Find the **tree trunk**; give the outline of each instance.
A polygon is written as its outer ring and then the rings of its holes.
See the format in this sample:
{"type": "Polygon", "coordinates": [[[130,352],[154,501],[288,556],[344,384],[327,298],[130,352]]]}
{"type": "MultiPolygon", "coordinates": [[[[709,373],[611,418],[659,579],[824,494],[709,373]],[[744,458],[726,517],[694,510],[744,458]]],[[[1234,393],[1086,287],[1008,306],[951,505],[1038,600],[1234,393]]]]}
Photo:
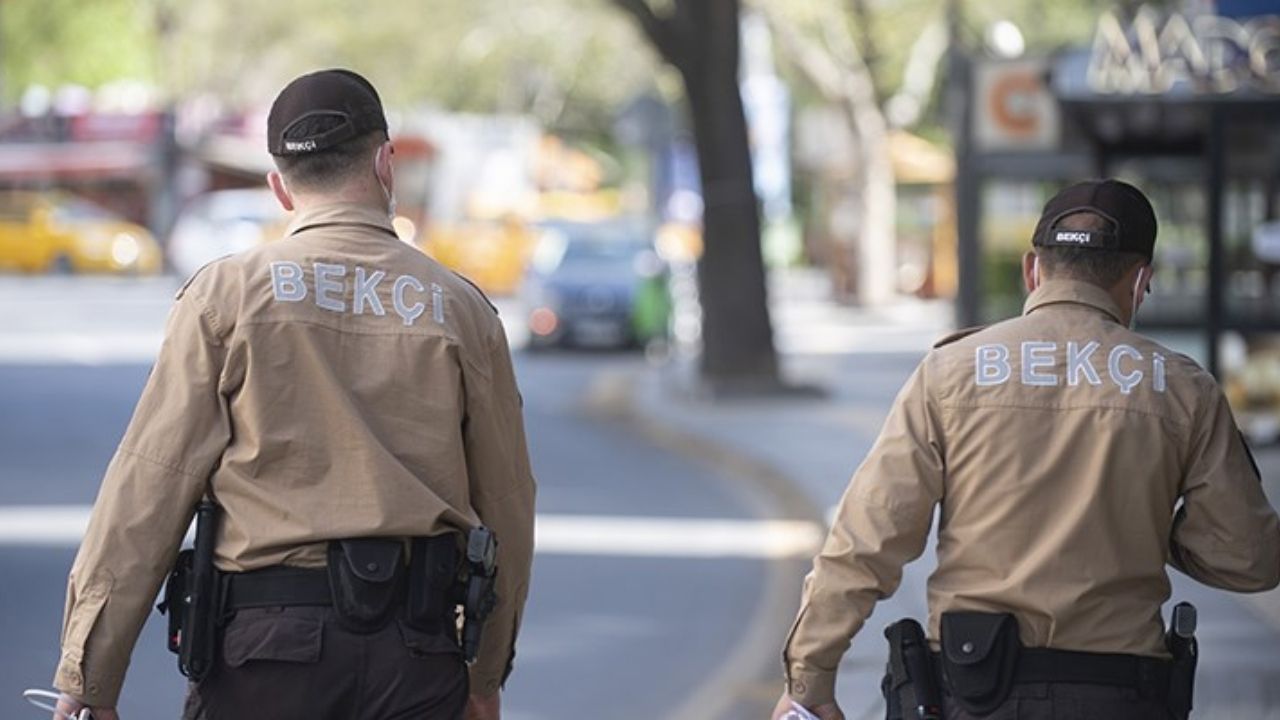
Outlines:
{"type": "Polygon", "coordinates": [[[703,223],[704,251],[698,269],[703,318],[702,374],[712,381],[733,383],[774,383],[777,378],[777,364],[768,309],[758,204],[754,189],[747,127],[738,81],[739,49],[739,8],[737,0],[694,0],[690,13],[703,41],[699,62],[690,63],[682,72],[696,144],[704,204],[703,223]]]}
{"type": "Polygon", "coordinates": [[[660,18],[644,0],[616,0],[618,5],[633,15],[666,61],[675,66],[682,76],[695,138],[704,205],[703,218],[703,254],[698,267],[699,293],[702,307],[703,349],[700,368],[703,379],[716,388],[745,390],[768,389],[778,384],[778,366],[768,309],[757,197],[754,191],[748,133],[738,80],[740,0],[677,0],[669,16],[660,18]]]}
{"type": "Polygon", "coordinates": [[[888,123],[877,102],[873,79],[857,46],[848,35],[837,30],[835,22],[824,25],[821,34],[824,43],[805,38],[777,12],[766,12],[783,49],[824,98],[840,107],[847,118],[858,161],[851,184],[857,198],[858,223],[854,286],[860,300],[867,305],[883,304],[893,298],[896,290],[896,206],[895,179],[889,148],[888,123]]]}
{"type": "Polygon", "coordinates": [[[896,278],[897,262],[895,177],[889,150],[889,135],[884,116],[876,105],[856,102],[851,97],[847,106],[859,150],[860,164],[856,177],[861,200],[860,229],[858,242],[859,294],[863,303],[874,306],[886,303],[896,295],[896,278]]]}

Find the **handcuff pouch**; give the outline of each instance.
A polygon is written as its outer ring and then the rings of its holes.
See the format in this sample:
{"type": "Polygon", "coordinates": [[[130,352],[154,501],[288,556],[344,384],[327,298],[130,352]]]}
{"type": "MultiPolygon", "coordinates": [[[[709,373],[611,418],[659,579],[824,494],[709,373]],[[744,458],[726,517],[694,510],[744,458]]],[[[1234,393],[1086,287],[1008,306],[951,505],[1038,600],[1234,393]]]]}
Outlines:
{"type": "Polygon", "coordinates": [[[393,618],[402,597],[405,572],[403,540],[392,538],[361,538],[332,541],[328,547],[328,569],[333,605],[340,624],[353,632],[370,633],[381,629],[393,618]]]}
{"type": "Polygon", "coordinates": [[[1021,646],[1016,618],[1008,613],[957,612],[943,612],[941,619],[941,656],[944,677],[954,699],[965,711],[978,716],[989,714],[1007,699],[1014,683],[1021,646]]]}

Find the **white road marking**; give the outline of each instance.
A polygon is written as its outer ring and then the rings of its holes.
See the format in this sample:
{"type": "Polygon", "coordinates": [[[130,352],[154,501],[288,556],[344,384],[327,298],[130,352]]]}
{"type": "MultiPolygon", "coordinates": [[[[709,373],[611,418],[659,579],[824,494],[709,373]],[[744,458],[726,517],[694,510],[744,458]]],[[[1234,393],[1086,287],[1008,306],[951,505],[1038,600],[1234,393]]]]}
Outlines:
{"type": "Polygon", "coordinates": [[[728,557],[773,558],[813,555],[824,536],[819,525],[804,521],[769,520],[765,521],[718,519],[556,515],[538,516],[536,546],[538,552],[555,554],[666,557],[728,557]]]}
{"type": "MultiPolygon", "coordinates": [[[[775,558],[812,556],[823,540],[823,528],[811,522],[782,520],[751,520],[568,515],[538,515],[536,526],[536,552],[541,554],[572,555],[691,558],[775,558]]],[[[89,520],[90,506],[82,505],[0,506],[0,546],[76,547],[81,541],[89,520]]]]}
{"type": "Polygon", "coordinates": [[[78,546],[87,526],[91,507],[84,505],[59,505],[55,506],[8,506],[0,508],[0,545],[65,546],[78,546]]]}
{"type": "Polygon", "coordinates": [[[0,334],[0,364],[48,364],[97,365],[119,363],[153,363],[164,336],[160,332],[70,333],[45,332],[8,332],[0,334]]]}

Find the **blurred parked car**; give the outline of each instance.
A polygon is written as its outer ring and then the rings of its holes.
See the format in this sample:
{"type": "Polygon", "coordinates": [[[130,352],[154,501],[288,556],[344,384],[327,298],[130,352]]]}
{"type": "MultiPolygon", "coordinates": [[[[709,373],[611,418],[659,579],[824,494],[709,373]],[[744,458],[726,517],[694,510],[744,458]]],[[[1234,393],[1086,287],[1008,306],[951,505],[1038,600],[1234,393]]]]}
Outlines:
{"type": "Polygon", "coordinates": [[[0,194],[0,268],[25,272],[112,272],[141,274],[159,272],[162,262],[161,252],[152,235],[144,228],[84,199],[62,192],[10,192],[0,194]]]}
{"type": "Polygon", "coordinates": [[[542,236],[535,250],[521,292],[530,332],[530,348],[569,345],[588,347],[625,347],[641,344],[665,335],[671,306],[666,284],[666,269],[653,248],[652,233],[638,224],[614,222],[586,224],[552,223],[544,225],[542,236]]]}
{"type": "Polygon", "coordinates": [[[179,275],[187,277],[210,261],[251,248],[268,241],[281,238],[288,221],[287,215],[270,190],[264,188],[213,191],[193,198],[181,212],[170,236],[168,250],[170,261],[179,275]]]}

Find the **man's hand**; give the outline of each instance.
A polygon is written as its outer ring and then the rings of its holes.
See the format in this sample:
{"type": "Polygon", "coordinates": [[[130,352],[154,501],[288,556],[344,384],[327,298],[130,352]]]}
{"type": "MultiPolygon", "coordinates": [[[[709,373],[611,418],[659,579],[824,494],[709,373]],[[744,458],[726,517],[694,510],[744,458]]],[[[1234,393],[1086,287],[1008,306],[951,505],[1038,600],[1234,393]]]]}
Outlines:
{"type": "Polygon", "coordinates": [[[500,720],[500,692],[487,696],[471,694],[468,699],[464,720],[500,720]]]}
{"type": "MultiPolygon", "coordinates": [[[[845,720],[845,716],[837,704],[833,702],[813,707],[805,708],[810,712],[815,715],[821,720],[845,720]]],[[[792,699],[785,691],[777,703],[771,716],[772,720],[783,720],[792,708],[792,699]]]]}
{"type": "MultiPolygon", "coordinates": [[[[80,713],[87,707],[78,700],[63,692],[57,702],[57,709],[53,716],[53,720],[66,720],[70,718],[74,720],[80,720],[80,713]]],[[[94,720],[120,720],[114,707],[90,707],[89,712],[94,720]]]]}

